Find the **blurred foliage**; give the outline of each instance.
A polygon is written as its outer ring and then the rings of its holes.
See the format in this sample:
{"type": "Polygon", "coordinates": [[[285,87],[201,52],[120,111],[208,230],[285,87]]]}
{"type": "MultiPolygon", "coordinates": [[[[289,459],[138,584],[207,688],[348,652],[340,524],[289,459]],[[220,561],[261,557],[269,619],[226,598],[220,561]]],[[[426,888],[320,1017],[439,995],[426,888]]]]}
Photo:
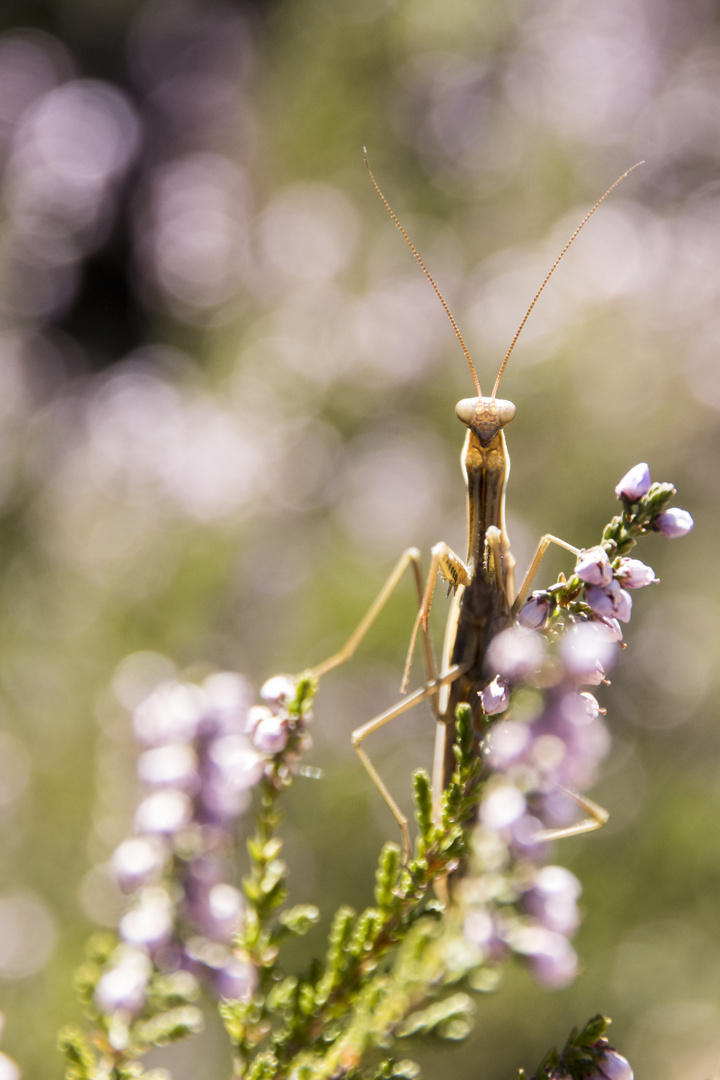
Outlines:
{"type": "MultiPolygon", "coordinates": [[[[227,0],[6,0],[0,13],[0,637],[0,969],[7,1049],[36,1080],[60,1075],[54,1029],[79,1017],[69,982],[93,922],[112,924],[120,909],[101,866],[130,826],[132,748],[127,717],[108,686],[122,657],[141,650],[244,671],[258,682],[277,669],[296,671],[330,653],[357,622],[403,547],[445,539],[462,550],[465,520],[454,401],[472,392],[466,366],[438,304],[366,180],[361,148],[452,306],[487,386],[533,294],[588,205],[635,160],[647,159],[602,208],[557,272],[518,343],[502,387],[519,408],[511,431],[510,531],[521,566],[545,530],[584,545],[614,510],[613,485],[639,459],[676,486],[697,527],[681,548],[657,542],[642,553],[663,580],[660,590],[638,596],[627,651],[605,699],[617,741],[599,798],[612,812],[603,834],[565,842],[561,854],[584,883],[587,917],[578,944],[587,969],[570,990],[546,994],[519,972],[483,1003],[475,1039],[445,1060],[426,1052],[424,1073],[507,1078],[597,1009],[614,1017],[613,1035],[642,1078],[703,1080],[716,1069],[720,999],[718,891],[717,575],[713,572],[720,472],[718,426],[719,21],[711,0],[613,0],[591,7],[564,0],[535,5],[477,0],[293,0],[253,4],[227,0]]],[[[296,785],[288,848],[295,902],[369,903],[376,850],[394,826],[349,748],[350,730],[395,700],[413,612],[409,583],[350,665],[326,678],[317,701],[316,758],[324,778],[296,785]]],[[[410,715],[375,740],[375,757],[393,790],[409,792],[409,770],[428,761],[432,724],[428,715],[410,715]]],[[[190,1049],[162,1051],[177,1080],[225,1077],[227,1053],[212,1031],[190,1049]]]]}

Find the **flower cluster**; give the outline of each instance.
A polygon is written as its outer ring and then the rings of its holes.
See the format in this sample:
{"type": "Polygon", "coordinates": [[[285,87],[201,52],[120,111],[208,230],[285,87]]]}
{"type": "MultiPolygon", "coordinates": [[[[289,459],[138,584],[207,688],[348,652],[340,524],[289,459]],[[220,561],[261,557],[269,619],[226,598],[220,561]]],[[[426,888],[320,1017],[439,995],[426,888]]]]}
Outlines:
{"type": "Polygon", "coordinates": [[[496,637],[488,650],[487,664],[494,677],[480,696],[486,717],[504,716],[490,726],[486,749],[489,774],[484,784],[473,841],[474,856],[478,871],[462,883],[466,936],[491,960],[513,952],[526,958],[540,982],[552,987],[565,986],[577,973],[577,957],[570,940],[580,921],[578,903],[581,887],[574,875],[562,866],[546,865],[549,841],[602,826],[607,813],[580,794],[593,785],[598,766],[609,751],[610,741],[599,703],[588,689],[605,681],[622,641],[622,624],[631,618],[631,591],[657,582],[653,569],[627,555],[639,535],[652,530],[667,536],[682,536],[692,528],[692,519],[685,511],[664,509],[674,491],[670,485],[652,485],[647,464],[632,469],[615,489],[625,511],[606,528],[602,544],[579,552],[573,576],[531,596],[518,613],[515,624],[496,637]],[[577,825],[578,806],[586,815],[577,825]]]}
{"type": "Polygon", "coordinates": [[[250,805],[252,789],[262,782],[277,788],[288,782],[300,753],[309,746],[309,711],[293,712],[296,687],[291,679],[281,675],[268,680],[260,691],[264,704],[254,705],[250,684],[240,675],[217,672],[200,685],[170,681],[158,687],[134,712],[134,733],[143,750],[136,767],[145,794],[136,811],[134,835],[119,844],[110,861],[119,886],[134,897],[119,926],[120,943],[94,990],[94,1002],[103,1014],[137,1015],[144,1008],[152,972],[186,972],[209,984],[216,995],[233,998],[250,997],[256,984],[255,966],[232,945],[244,921],[245,902],[241,891],[228,881],[228,858],[236,841],[237,824],[250,805]]]}

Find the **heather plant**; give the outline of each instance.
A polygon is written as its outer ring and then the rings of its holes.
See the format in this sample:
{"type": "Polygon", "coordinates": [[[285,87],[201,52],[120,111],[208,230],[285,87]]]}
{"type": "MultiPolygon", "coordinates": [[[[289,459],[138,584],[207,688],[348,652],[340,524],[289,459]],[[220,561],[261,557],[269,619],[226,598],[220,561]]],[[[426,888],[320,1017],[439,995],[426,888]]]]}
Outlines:
{"type": "MultiPolygon", "coordinates": [[[[617,656],[632,606],[632,591],[656,582],[653,570],[628,554],[646,532],[680,537],[693,527],[688,513],[667,507],[675,492],[671,484],[652,484],[646,464],[629,471],[616,489],[623,511],[608,524],[598,544],[578,553],[574,572],[528,598],[511,626],[492,641],[487,658],[488,684],[477,704],[457,707],[454,772],[435,815],[430,780],[422,769],[412,775],[417,833],[414,852],[404,865],[398,842],[386,842],[378,858],[373,904],[359,912],[344,904],[332,916],[326,952],[296,974],[285,964],[285,946],[318,923],[319,907],[292,904],[281,836],[283,795],[305,767],[317,682],[309,676],[277,676],[265,682],[257,705],[247,678],[227,671],[209,675],[203,682],[165,681],[137,706],[133,718],[141,796],[132,834],[117,847],[111,861],[117,884],[131,899],[115,933],[93,935],[75,982],[88,1020],[85,1030],[69,1027],[59,1034],[69,1080],[167,1080],[165,1068],[142,1069],[147,1050],[190,1037],[202,1028],[207,998],[215,998],[232,1050],[233,1080],[416,1077],[418,1068],[405,1051],[415,1038],[459,1042],[469,1033],[479,1008],[477,995],[500,991],[503,971],[512,960],[527,964],[544,987],[567,986],[578,972],[578,958],[570,941],[580,921],[580,882],[568,869],[552,861],[565,834],[601,826],[607,814],[585,796],[610,745],[602,707],[587,687],[600,688],[617,656]],[[253,820],[241,888],[232,881],[232,857],[242,820],[253,820]]],[[[563,1048],[550,1050],[532,1076],[521,1070],[517,1080],[633,1080],[630,1064],[607,1040],[608,1019],[599,1015],[571,1033],[563,1048]]],[[[2,1080],[18,1075],[12,1062],[0,1058],[2,1080]]]]}

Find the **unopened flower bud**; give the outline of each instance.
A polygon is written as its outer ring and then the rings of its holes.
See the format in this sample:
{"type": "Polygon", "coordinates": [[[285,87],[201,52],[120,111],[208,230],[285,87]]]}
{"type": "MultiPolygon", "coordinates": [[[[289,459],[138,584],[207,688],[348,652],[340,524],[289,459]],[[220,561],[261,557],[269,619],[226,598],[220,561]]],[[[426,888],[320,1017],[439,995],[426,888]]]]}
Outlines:
{"type": "Polygon", "coordinates": [[[647,463],[640,463],[628,471],[619,482],[615,489],[616,496],[631,501],[637,501],[649,491],[651,484],[649,467],[647,463]]]}
{"type": "Polygon", "coordinates": [[[671,508],[659,514],[653,521],[653,528],[662,535],[669,538],[677,538],[685,535],[693,529],[694,523],[692,516],[686,511],[678,508],[671,508]]]}

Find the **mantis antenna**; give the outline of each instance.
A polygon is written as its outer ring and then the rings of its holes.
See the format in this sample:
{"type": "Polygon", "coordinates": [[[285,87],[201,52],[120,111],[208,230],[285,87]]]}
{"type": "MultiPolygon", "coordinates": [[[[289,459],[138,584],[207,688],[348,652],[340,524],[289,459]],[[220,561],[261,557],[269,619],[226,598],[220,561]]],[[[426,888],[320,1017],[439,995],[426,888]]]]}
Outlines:
{"type": "Polygon", "coordinates": [[[470,368],[478,396],[482,396],[480,386],[476,372],[468,350],[455,320],[448,306],[437,285],[399,220],[380,188],[370,168],[366,148],[363,146],[364,160],[368,173],[375,189],[395,224],[407,243],[433,288],[443,307],[450,321],[461,346],[470,368]]]}
{"type": "MultiPolygon", "coordinates": [[[[577,227],[548,272],[528,308],[513,338],[502,363],[492,391],[491,400],[495,399],[500,381],[507,365],[508,360],[527,321],[540,296],[552,275],[586,223],[607,197],[635,168],[644,163],[644,160],[636,163],[622,174],[605,192],[592,207],[577,227]]],[[[366,148],[363,146],[364,160],[369,176],[376,191],[398,229],[407,243],[433,288],[441,303],[459,341],[470,368],[478,396],[482,396],[478,378],[468,350],[455,320],[446,302],[437,285],[399,220],[380,188],[370,168],[366,148]]]]}
{"type": "Polygon", "coordinates": [[[644,163],[644,160],[635,164],[620,176],[605,192],[597,201],[577,227],[550,269],[529,306],[514,336],[501,365],[491,396],[494,399],[509,358],[520,335],[536,303],[550,278],[586,223],[606,198],[635,168],[644,163]]]}

